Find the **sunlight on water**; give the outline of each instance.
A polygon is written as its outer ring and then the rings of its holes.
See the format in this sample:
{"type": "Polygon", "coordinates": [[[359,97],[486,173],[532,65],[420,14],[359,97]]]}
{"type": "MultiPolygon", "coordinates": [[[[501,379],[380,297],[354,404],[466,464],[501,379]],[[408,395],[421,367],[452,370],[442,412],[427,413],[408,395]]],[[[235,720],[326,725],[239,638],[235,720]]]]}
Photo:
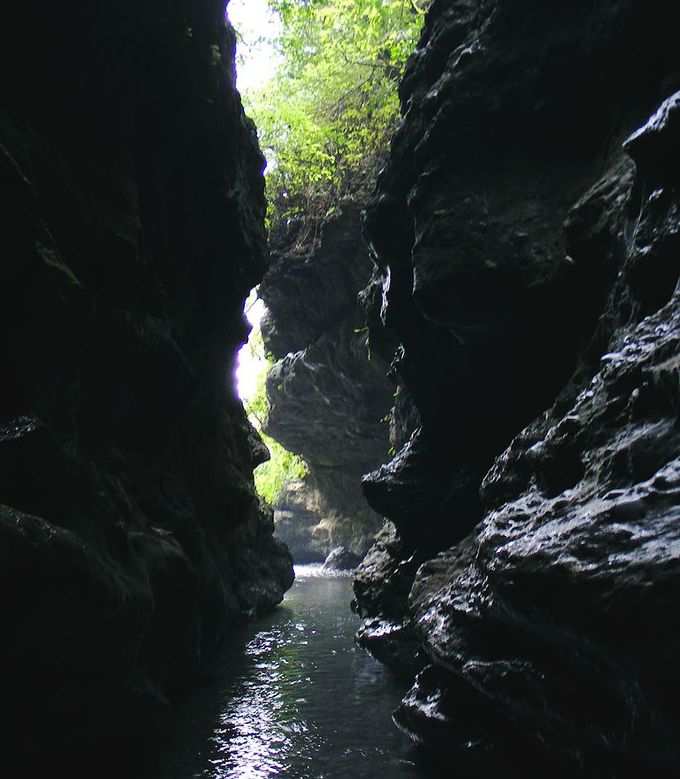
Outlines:
{"type": "Polygon", "coordinates": [[[350,577],[322,570],[322,566],[296,566],[296,582],[282,604],[273,614],[247,629],[243,642],[225,661],[225,681],[216,700],[198,702],[204,708],[214,705],[215,714],[211,726],[205,718],[191,715],[187,721],[209,727],[203,739],[197,732],[192,742],[193,754],[177,754],[173,766],[163,770],[163,779],[273,779],[397,779],[419,778],[409,746],[391,723],[391,713],[404,693],[385,669],[354,645],[353,636],[359,622],[348,607],[352,596],[350,577]]]}
{"type": "Polygon", "coordinates": [[[296,579],[304,580],[312,578],[324,577],[325,578],[341,578],[343,577],[352,578],[353,572],[349,570],[339,570],[325,569],[322,563],[315,564],[295,565],[294,567],[296,579]]]}
{"type": "MultiPolygon", "coordinates": [[[[254,678],[244,682],[236,699],[228,705],[220,719],[221,727],[213,740],[224,757],[214,762],[217,777],[232,777],[234,764],[239,766],[238,775],[247,779],[265,779],[269,777],[286,776],[290,768],[288,759],[293,749],[312,754],[315,748],[314,725],[305,721],[300,708],[306,701],[302,692],[304,685],[311,683],[310,677],[305,675],[303,664],[281,651],[290,641],[291,622],[285,628],[259,633],[246,647],[246,656],[253,659],[254,678]]],[[[304,625],[295,625],[294,629],[304,633],[304,625]]]]}

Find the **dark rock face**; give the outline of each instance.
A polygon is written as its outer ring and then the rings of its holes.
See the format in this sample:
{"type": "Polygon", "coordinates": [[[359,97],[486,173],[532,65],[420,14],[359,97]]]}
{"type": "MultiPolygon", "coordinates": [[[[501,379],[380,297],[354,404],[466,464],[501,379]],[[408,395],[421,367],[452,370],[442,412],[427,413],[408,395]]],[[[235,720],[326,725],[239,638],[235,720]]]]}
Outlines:
{"type": "Polygon", "coordinates": [[[292,494],[285,492],[277,510],[277,535],[291,544],[296,561],[323,561],[335,546],[347,546],[353,554],[364,556],[383,520],[366,505],[361,490],[361,475],[381,462],[389,448],[389,429],[385,419],[394,389],[385,376],[386,366],[379,354],[369,352],[365,305],[359,294],[371,276],[371,265],[361,233],[359,208],[349,203],[335,219],[325,225],[319,242],[306,255],[280,250],[273,252],[273,263],[258,290],[269,311],[262,324],[265,346],[279,359],[268,376],[267,391],[270,404],[267,432],[288,449],[303,456],[311,469],[304,488],[296,484],[292,494]],[[310,529],[301,535],[299,529],[304,526],[310,529]],[[309,521],[316,514],[316,522],[309,521]]]}
{"type": "Polygon", "coordinates": [[[573,775],[622,775],[632,767],[672,774],[680,759],[672,734],[680,721],[676,667],[677,635],[669,599],[677,582],[678,448],[680,301],[677,294],[680,210],[678,98],[680,62],[668,31],[669,11],[662,3],[607,2],[556,7],[548,3],[461,0],[434,3],[401,89],[405,116],[365,223],[383,285],[382,320],[402,340],[398,370],[422,424],[393,460],[364,479],[370,505],[395,523],[397,534],[378,543],[356,573],[358,609],[367,617],[360,638],[378,657],[405,667],[424,667],[396,715],[396,722],[413,738],[474,775],[530,760],[573,775]]]}
{"type": "Polygon", "coordinates": [[[118,755],[127,735],[201,669],[235,622],[276,604],[292,581],[291,556],[273,536],[273,518],[258,507],[251,472],[261,455],[232,385],[234,354],[248,331],[242,315],[243,297],[265,271],[262,160],[233,83],[233,32],[224,25],[224,4],[205,0],[173,4],[127,2],[46,6],[31,0],[5,8],[0,49],[3,102],[0,111],[0,192],[3,211],[0,364],[0,567],[3,637],[0,647],[4,706],[17,734],[5,732],[6,741],[27,754],[69,755],[70,766],[92,746],[115,742],[118,755]]]}
{"type": "Polygon", "coordinates": [[[511,728],[521,731],[517,737],[555,762],[623,769],[626,763],[654,765],[671,772],[679,757],[670,737],[678,722],[677,626],[666,610],[680,576],[677,521],[680,516],[680,429],[677,422],[680,372],[680,308],[678,297],[656,314],[622,331],[616,341],[618,351],[604,356],[601,370],[571,404],[554,408],[515,439],[484,480],[483,492],[489,511],[466,551],[445,552],[419,570],[409,600],[418,633],[439,676],[435,688],[465,690],[463,706],[443,696],[441,708],[421,706],[431,692],[417,682],[396,716],[399,723],[416,737],[453,731],[485,748],[498,748],[511,728]]]}

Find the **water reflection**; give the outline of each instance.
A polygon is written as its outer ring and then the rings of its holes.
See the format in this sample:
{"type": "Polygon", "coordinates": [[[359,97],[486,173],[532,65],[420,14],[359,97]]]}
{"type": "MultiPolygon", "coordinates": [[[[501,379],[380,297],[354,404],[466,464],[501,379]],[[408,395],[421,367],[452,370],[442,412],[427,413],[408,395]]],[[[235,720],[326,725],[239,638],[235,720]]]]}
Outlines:
{"type": "Polygon", "coordinates": [[[242,642],[225,660],[224,683],[217,692],[207,690],[187,706],[184,724],[175,736],[173,749],[162,769],[163,779],[270,779],[277,776],[289,779],[411,779],[420,776],[413,762],[410,748],[391,723],[391,714],[403,692],[386,670],[354,645],[353,636],[357,626],[356,617],[350,612],[351,584],[349,577],[320,575],[318,567],[298,568],[296,582],[283,604],[272,616],[246,630],[242,642]]]}
{"type": "Polygon", "coordinates": [[[316,731],[315,723],[306,721],[303,710],[307,700],[304,696],[305,685],[312,684],[312,680],[305,670],[305,664],[299,656],[298,646],[308,646],[304,623],[295,622],[295,613],[287,609],[283,626],[258,633],[246,646],[246,657],[252,658],[251,671],[252,675],[245,679],[238,679],[233,692],[234,698],[228,702],[220,718],[220,725],[212,740],[221,757],[212,761],[215,777],[231,777],[237,766],[239,776],[245,779],[264,779],[288,775],[291,768],[290,759],[294,752],[312,755],[321,742],[316,731]]]}

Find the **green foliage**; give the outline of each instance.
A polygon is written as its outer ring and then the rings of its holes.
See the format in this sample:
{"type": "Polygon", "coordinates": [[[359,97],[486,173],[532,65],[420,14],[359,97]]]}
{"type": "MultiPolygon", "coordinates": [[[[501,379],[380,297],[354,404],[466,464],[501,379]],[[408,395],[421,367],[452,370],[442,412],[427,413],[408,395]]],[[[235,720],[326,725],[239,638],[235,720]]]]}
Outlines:
{"type": "Polygon", "coordinates": [[[292,480],[303,478],[308,472],[307,467],[301,458],[285,449],[282,445],[260,431],[261,435],[271,454],[271,459],[258,467],[255,471],[255,483],[258,494],[267,501],[270,505],[274,505],[279,497],[286,483],[292,480]]]}
{"type": "Polygon", "coordinates": [[[260,365],[256,381],[257,385],[255,393],[245,404],[246,411],[251,422],[258,431],[270,452],[270,460],[256,468],[254,473],[256,490],[271,506],[275,504],[286,482],[304,477],[307,473],[307,466],[301,458],[285,449],[282,445],[263,432],[263,428],[266,426],[269,407],[266,391],[266,377],[274,362],[265,352],[260,329],[255,329],[251,334],[248,345],[260,365]]]}
{"type": "Polygon", "coordinates": [[[283,63],[272,80],[255,93],[244,96],[247,109],[257,125],[261,144],[270,163],[267,177],[270,206],[270,225],[275,228],[296,219],[301,227],[297,239],[300,248],[313,241],[320,222],[332,214],[338,202],[346,198],[364,197],[373,185],[377,167],[398,119],[399,109],[396,87],[408,56],[414,48],[420,27],[423,1],[405,0],[269,0],[271,6],[282,18],[282,31],[278,43],[283,63]]]}

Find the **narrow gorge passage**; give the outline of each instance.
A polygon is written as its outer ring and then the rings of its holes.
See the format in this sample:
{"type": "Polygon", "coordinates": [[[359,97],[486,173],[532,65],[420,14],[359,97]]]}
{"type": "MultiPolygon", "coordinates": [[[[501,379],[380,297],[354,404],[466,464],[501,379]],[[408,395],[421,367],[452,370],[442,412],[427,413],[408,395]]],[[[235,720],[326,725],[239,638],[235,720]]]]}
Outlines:
{"type": "Polygon", "coordinates": [[[266,161],[270,265],[245,307],[252,329],[248,343],[240,351],[237,373],[239,392],[249,419],[270,451],[270,459],[255,469],[255,485],[260,495],[273,507],[277,537],[286,543],[296,563],[323,562],[332,552],[352,568],[366,555],[384,519],[370,508],[361,491],[361,476],[382,464],[390,449],[389,412],[396,386],[389,377],[385,350],[371,350],[364,291],[374,269],[361,230],[361,213],[385,155],[387,136],[398,122],[397,76],[412,48],[422,19],[405,0],[313,3],[230,0],[228,14],[238,33],[237,80],[247,114],[253,119],[266,161]],[[389,55],[394,73],[389,77],[375,62],[389,55]]]}
{"type": "Polygon", "coordinates": [[[391,723],[391,715],[405,691],[405,685],[356,645],[354,639],[359,620],[350,612],[351,578],[346,574],[324,572],[320,565],[296,566],[296,581],[277,610],[243,629],[222,658],[217,681],[203,687],[179,708],[177,726],[163,737],[165,748],[159,765],[144,770],[145,779],[275,779],[416,779],[434,775],[417,766],[417,755],[391,723]]]}
{"type": "Polygon", "coordinates": [[[0,32],[0,685],[4,718],[0,746],[0,778],[123,779],[425,779],[410,743],[448,779],[615,779],[680,777],[680,56],[675,5],[667,0],[168,0],[104,0],[58,4],[25,0],[5,4],[0,32]],[[249,335],[243,302],[255,288],[264,308],[258,338],[269,368],[253,399],[238,396],[237,358],[249,335]],[[294,562],[342,561],[354,576],[294,575],[294,562]],[[228,11],[266,10],[250,48],[228,11]],[[252,92],[237,89],[237,66],[257,64],[252,92]]]}

